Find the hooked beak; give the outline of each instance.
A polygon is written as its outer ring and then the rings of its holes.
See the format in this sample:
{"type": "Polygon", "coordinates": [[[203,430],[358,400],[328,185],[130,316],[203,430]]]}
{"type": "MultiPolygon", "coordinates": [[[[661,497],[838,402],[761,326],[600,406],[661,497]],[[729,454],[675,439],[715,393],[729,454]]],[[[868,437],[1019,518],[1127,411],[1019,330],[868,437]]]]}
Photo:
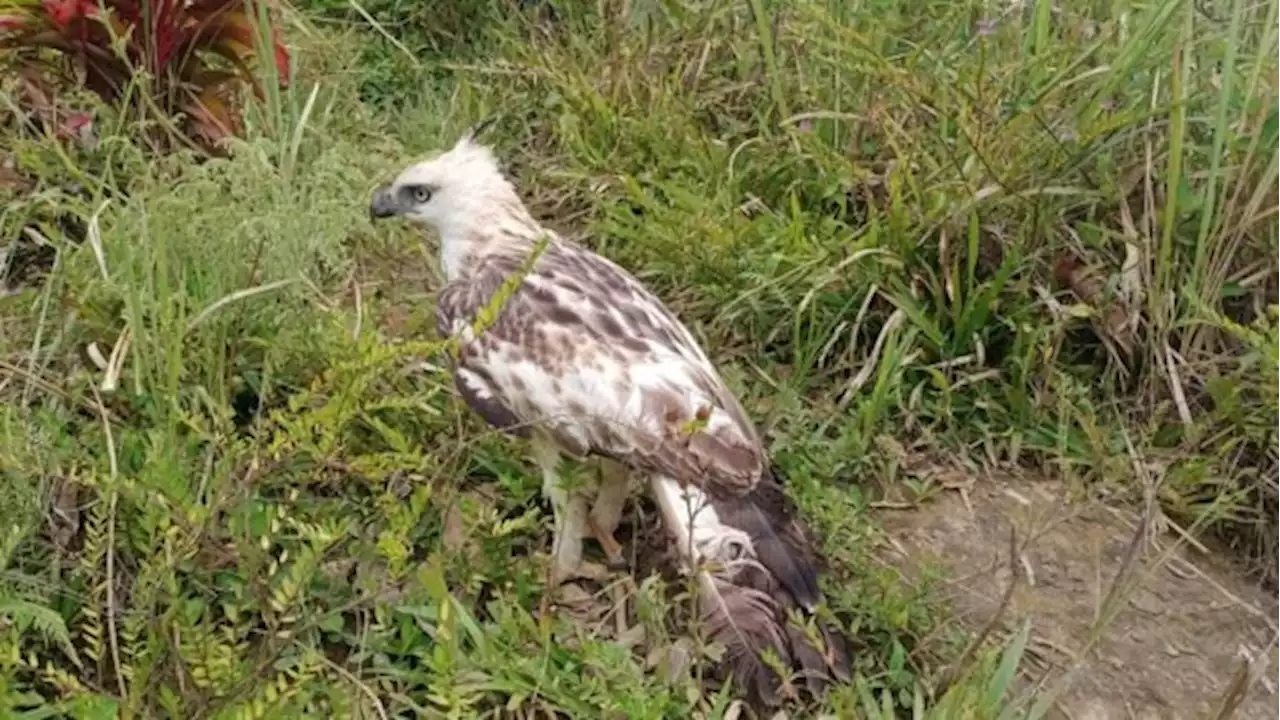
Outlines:
{"type": "Polygon", "coordinates": [[[398,205],[395,194],[389,184],[380,186],[374,191],[370,204],[369,211],[371,221],[394,216],[399,214],[403,211],[398,205]]]}

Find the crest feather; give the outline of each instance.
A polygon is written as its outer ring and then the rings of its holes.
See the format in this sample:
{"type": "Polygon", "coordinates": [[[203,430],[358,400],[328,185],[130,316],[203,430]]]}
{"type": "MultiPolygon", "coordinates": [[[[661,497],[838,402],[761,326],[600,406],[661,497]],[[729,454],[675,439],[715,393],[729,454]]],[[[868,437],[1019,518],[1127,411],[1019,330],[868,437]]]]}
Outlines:
{"type": "Polygon", "coordinates": [[[473,145],[480,146],[482,136],[495,124],[500,116],[492,115],[481,119],[470,127],[461,137],[454,147],[459,147],[465,145],[473,145]]]}

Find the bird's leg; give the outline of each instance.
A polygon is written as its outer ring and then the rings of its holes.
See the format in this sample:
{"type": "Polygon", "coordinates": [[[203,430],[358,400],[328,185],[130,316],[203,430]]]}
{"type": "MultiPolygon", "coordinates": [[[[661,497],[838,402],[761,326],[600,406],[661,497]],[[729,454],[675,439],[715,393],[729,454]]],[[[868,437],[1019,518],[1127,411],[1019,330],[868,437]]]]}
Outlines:
{"type": "Polygon", "coordinates": [[[582,552],[582,542],[586,528],[586,522],[588,511],[586,499],[575,493],[567,493],[562,489],[557,489],[564,497],[560,502],[563,506],[562,517],[553,539],[553,556],[552,579],[554,583],[558,584],[576,576],[581,564],[582,552]]]}
{"type": "Polygon", "coordinates": [[[608,569],[616,571],[626,570],[628,566],[620,544],[614,536],[631,489],[629,472],[625,466],[609,458],[601,458],[599,465],[599,483],[595,501],[586,521],[590,530],[605,552],[608,569]]]}
{"type": "Polygon", "coordinates": [[[551,578],[550,586],[554,588],[573,576],[577,570],[582,558],[582,540],[585,530],[587,511],[586,500],[578,493],[569,491],[562,482],[558,471],[559,451],[549,440],[537,436],[532,443],[536,460],[543,472],[543,491],[549,498],[553,506],[554,520],[551,578]]]}

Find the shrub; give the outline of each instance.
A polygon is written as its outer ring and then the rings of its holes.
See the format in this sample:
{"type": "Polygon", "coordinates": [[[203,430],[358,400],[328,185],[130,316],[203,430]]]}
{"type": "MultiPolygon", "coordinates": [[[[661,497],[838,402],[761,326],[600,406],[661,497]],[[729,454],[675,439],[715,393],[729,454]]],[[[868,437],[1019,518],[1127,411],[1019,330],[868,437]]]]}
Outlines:
{"type": "MultiPolygon", "coordinates": [[[[65,77],[72,75],[108,103],[126,103],[142,116],[151,116],[171,138],[178,134],[170,119],[178,113],[184,116],[181,135],[207,151],[216,151],[222,139],[243,129],[235,89],[249,84],[260,97],[264,91],[252,67],[257,54],[259,20],[269,17],[269,8],[252,0],[108,0],[100,3],[83,0],[1,0],[0,5],[0,50],[15,50],[14,60],[27,78],[37,78],[35,70],[51,69],[65,77]]],[[[282,85],[288,82],[289,55],[273,22],[270,32],[276,79],[282,85]]],[[[158,143],[163,137],[155,134],[150,139],[158,143]]]]}

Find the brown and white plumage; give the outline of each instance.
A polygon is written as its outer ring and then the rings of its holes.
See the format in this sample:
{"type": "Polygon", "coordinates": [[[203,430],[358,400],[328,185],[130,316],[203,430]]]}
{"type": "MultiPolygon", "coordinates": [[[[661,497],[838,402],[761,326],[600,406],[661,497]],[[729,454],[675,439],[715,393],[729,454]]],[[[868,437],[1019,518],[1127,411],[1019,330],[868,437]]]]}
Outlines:
{"type": "Polygon", "coordinates": [[[377,190],[370,206],[373,217],[402,215],[438,230],[447,285],[438,296],[436,314],[439,333],[460,339],[454,380],[464,400],[490,424],[531,440],[557,517],[552,565],[560,578],[570,574],[581,558],[581,539],[590,527],[602,544],[610,543],[628,490],[628,476],[646,479],[686,568],[698,575],[700,604],[709,633],[727,646],[734,677],[756,700],[770,705],[778,700],[779,681],[758,656],[770,647],[784,663],[806,674],[811,687],[819,690],[830,677],[847,678],[849,661],[841,637],[826,629],[824,648],[814,648],[785,618],[791,607],[811,615],[822,600],[813,549],[748,416],[686,327],[642,284],[618,265],[545,229],[530,216],[488,149],[466,136],[447,153],[404,170],[394,182],[377,190]],[[585,497],[561,489],[555,464],[560,455],[605,457],[613,471],[602,481],[595,507],[588,513],[585,497]],[[546,247],[491,325],[477,336],[471,324],[507,279],[519,273],[541,237],[546,247]]]}

